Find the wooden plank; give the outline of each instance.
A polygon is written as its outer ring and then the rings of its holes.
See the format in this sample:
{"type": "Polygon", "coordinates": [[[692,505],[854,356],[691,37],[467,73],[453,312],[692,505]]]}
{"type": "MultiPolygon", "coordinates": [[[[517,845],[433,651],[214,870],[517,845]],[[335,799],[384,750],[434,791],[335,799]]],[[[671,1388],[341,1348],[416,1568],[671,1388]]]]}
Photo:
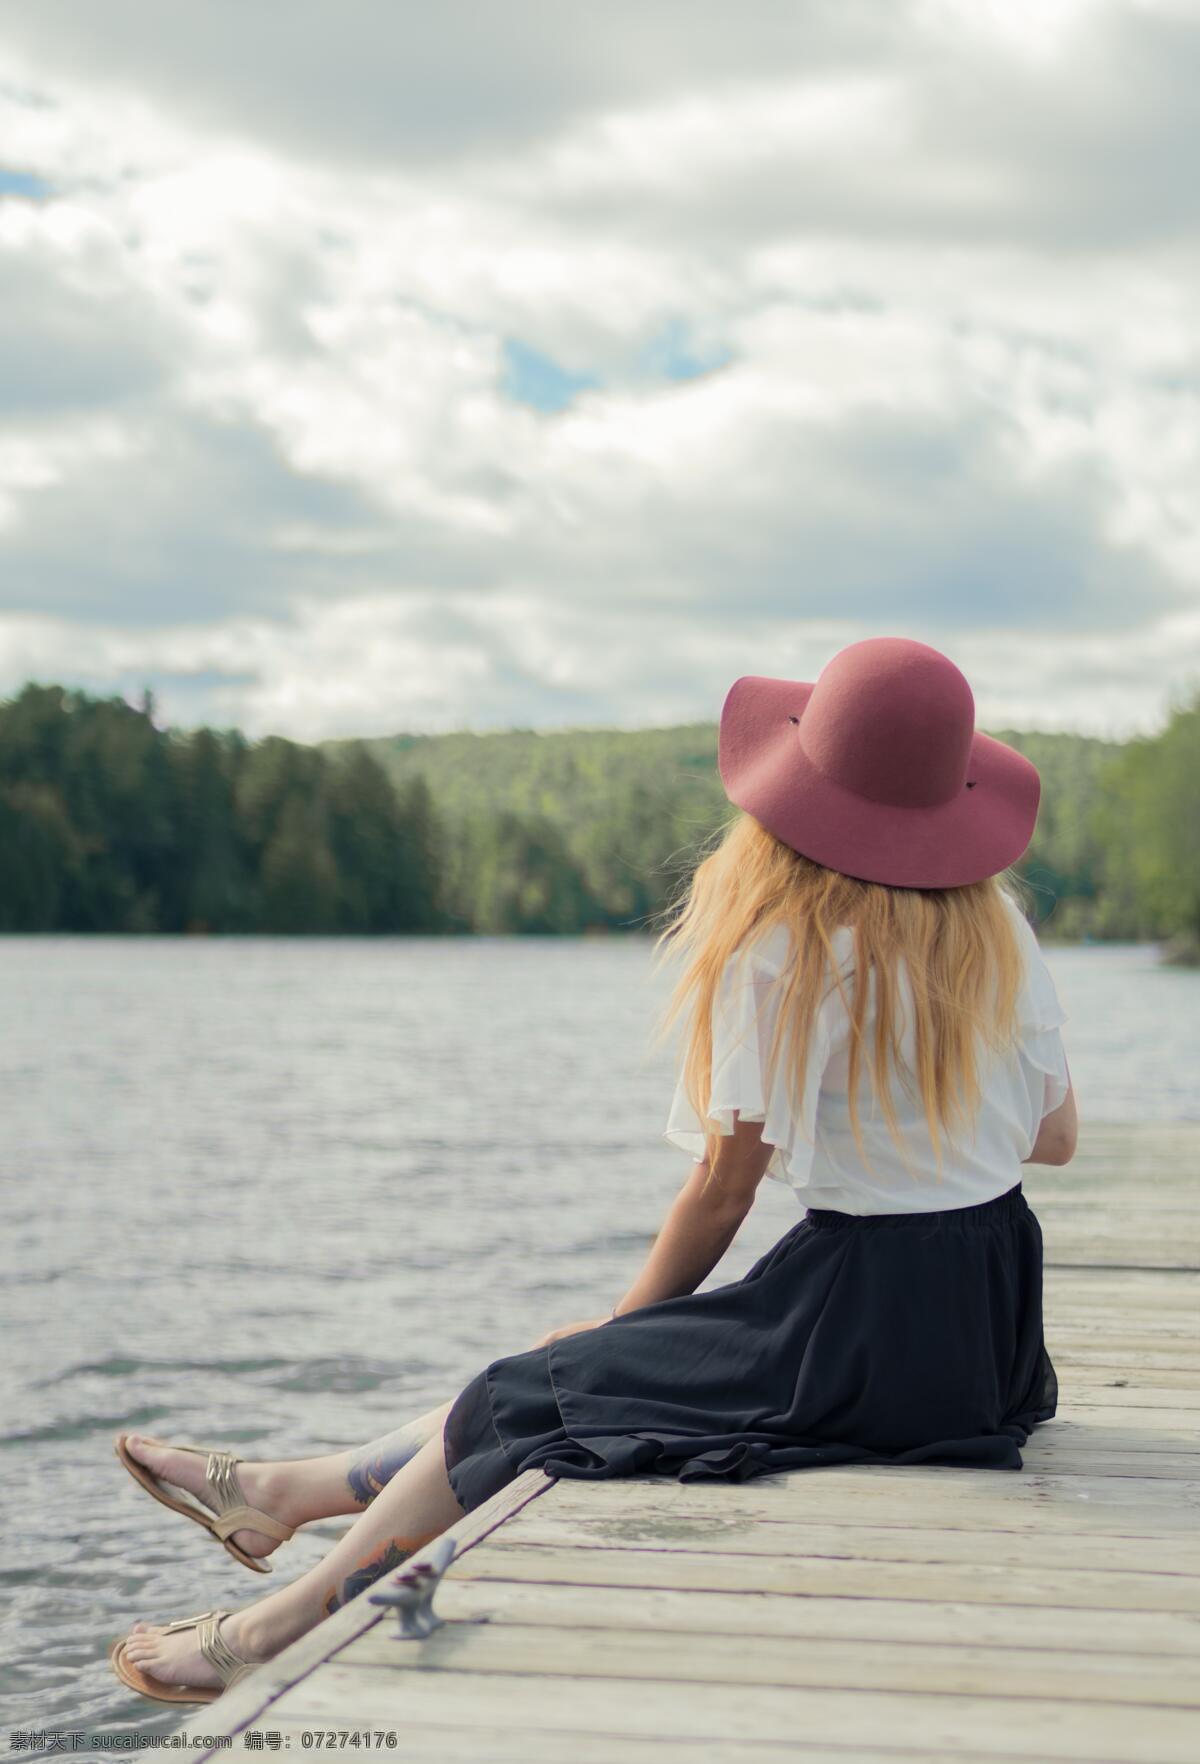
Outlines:
{"type": "Polygon", "coordinates": [[[1200,1374],[1200,1347],[1189,1342],[1148,1339],[1144,1342],[1106,1341],[1099,1335],[1083,1335],[1070,1342],[1054,1342],[1046,1336],[1046,1348],[1058,1349],[1049,1354],[1062,1384],[1062,1370],[1085,1365],[1105,1365],[1112,1360],[1137,1371],[1179,1371],[1200,1374]]]}
{"type": "MultiPolygon", "coordinates": [[[[1033,1470],[990,1471],[942,1466],[904,1466],[864,1464],[845,1467],[825,1466],[761,1476],[737,1490],[753,1488],[786,1504],[794,1498],[810,1513],[818,1500],[824,1514],[827,1503],[847,1496],[860,1516],[880,1505],[918,1517],[932,1513],[939,1523],[946,1523],[948,1501],[972,1524],[982,1506],[1014,1514],[1035,1509],[1049,1525],[1068,1516],[1072,1527],[1077,1524],[1081,1502],[1091,1515],[1100,1509],[1159,1508],[1154,1524],[1169,1523],[1172,1514],[1194,1531],[1200,1496],[1200,1481],[1104,1475],[1101,1463],[1081,1474],[1046,1473],[1033,1470]]],[[[668,1503],[686,1496],[721,1495],[723,1484],[680,1483],[671,1477],[653,1478],[668,1503]]],[[[639,1478],[615,1478],[602,1483],[606,1494],[611,1487],[615,1501],[644,1480],[639,1478]]],[[[601,1484],[581,1482],[590,1489],[601,1484]]]]}
{"type": "Polygon", "coordinates": [[[1034,1474],[1075,1475],[1094,1476],[1098,1458],[1102,1459],[1106,1476],[1146,1478],[1194,1483],[1200,1473],[1200,1454],[1194,1449],[1180,1451],[1161,1445],[1150,1447],[1143,1443],[1141,1450],[1127,1450],[1101,1440],[1066,1442],[1059,1444],[1036,1440],[1036,1436],[1021,1449],[1027,1471],[1034,1474]]]}
{"type": "Polygon", "coordinates": [[[1111,1268],[1100,1270],[1062,1267],[1048,1277],[1043,1296],[1044,1318],[1055,1321],[1060,1314],[1068,1321],[1074,1314],[1110,1328],[1114,1318],[1122,1319],[1128,1306],[1131,1321],[1152,1325],[1159,1318],[1178,1318],[1195,1302],[1200,1276],[1160,1270],[1138,1274],[1139,1286],[1122,1286],[1133,1277],[1130,1271],[1111,1268]],[[1106,1297],[1108,1302],[1107,1317],[1094,1314],[1103,1311],[1106,1297]],[[1105,1292],[1105,1282],[1112,1282],[1115,1289],[1105,1292]]]}
{"type": "Polygon", "coordinates": [[[912,1481],[889,1478],[874,1465],[843,1469],[826,1468],[760,1477],[735,1485],[659,1477],[618,1478],[598,1483],[565,1478],[556,1483],[555,1501],[521,1526],[520,1536],[543,1515],[600,1522],[648,1515],[669,1534],[680,1538],[689,1523],[701,1539],[711,1527],[757,1521],[901,1526],[907,1530],[980,1530],[1079,1534],[1168,1535],[1176,1519],[1196,1542],[1197,1520],[1173,1488],[1164,1490],[1155,1479],[1052,1478],[1032,1472],[941,1471],[941,1478],[917,1483],[915,1468],[906,1473],[912,1481]],[[1095,1495],[1124,1496],[1107,1503],[1095,1495]]]}
{"type": "MultiPolygon", "coordinates": [[[[598,1628],[587,1622],[587,1609],[567,1606],[557,1626],[524,1624],[510,1618],[480,1628],[466,1644],[450,1623],[420,1646],[421,1669],[522,1674],[535,1662],[537,1674],[711,1683],[794,1685],[861,1691],[880,1690],[1200,1707],[1200,1679],[1196,1655],[1146,1655],[1124,1658],[1083,1650],[1054,1648],[1008,1647],[1000,1660],[994,1647],[957,1641],[839,1639],[755,1634],[752,1646],[730,1647],[730,1638],[719,1626],[710,1634],[640,1626],[598,1628]]],[[[363,1634],[343,1656],[343,1663],[389,1670],[404,1663],[408,1643],[397,1640],[393,1630],[379,1626],[363,1634]]]]}
{"type": "Polygon", "coordinates": [[[978,1527],[909,1529],[901,1524],[871,1526],[849,1522],[823,1525],[779,1517],[769,1519],[696,1516],[667,1525],[653,1504],[619,1517],[559,1513],[551,1501],[537,1519],[513,1534],[524,1545],[557,1548],[647,1548],[665,1552],[700,1548],[717,1555],[743,1554],[840,1561],[850,1556],[861,1562],[958,1563],[1038,1567],[1072,1572],[1081,1569],[1200,1575],[1200,1538],[1097,1534],[1080,1529],[1067,1534],[1045,1535],[1032,1528],[1022,1533],[978,1527]]]}
{"type": "Polygon", "coordinates": [[[804,1686],[687,1683],[684,1695],[675,1679],[662,1682],[626,1678],[601,1680],[530,1672],[494,1674],[395,1666],[386,1671],[333,1661],[279,1699],[278,1717],[296,1725],[344,1727],[349,1710],[357,1727],[384,1727],[402,1710],[407,1720],[434,1722],[451,1710],[455,1726],[476,1726],[485,1747],[496,1729],[572,1737],[580,1731],[706,1747],[713,1740],[785,1744],[801,1731],[809,1741],[832,1747],[885,1745],[892,1734],[903,1733],[910,1748],[969,1750],[980,1735],[1002,1733],[1010,1757],[1039,1756],[1097,1764],[1194,1764],[1200,1723],[1192,1710],[1107,1704],[1098,1712],[1084,1702],[949,1695],[917,1695],[878,1690],[854,1695],[804,1686]]]}
{"type": "Polygon", "coordinates": [[[1060,1401],[1067,1401],[1074,1391],[1115,1388],[1119,1389],[1172,1390],[1181,1393],[1176,1400],[1200,1399],[1200,1373],[1194,1368],[1165,1367],[1157,1370],[1144,1368],[1135,1357],[1118,1364],[1116,1355],[1111,1350],[1100,1357],[1092,1355],[1086,1365],[1064,1367],[1062,1356],[1052,1356],[1060,1383],[1060,1401]]]}
{"type": "Polygon", "coordinates": [[[1060,1401],[1057,1419],[1076,1419],[1083,1421],[1117,1422],[1130,1429],[1159,1425],[1184,1428],[1200,1427],[1200,1382],[1193,1388],[1182,1387],[1173,1389],[1169,1387],[1109,1382],[1085,1385],[1073,1380],[1070,1396],[1060,1401]],[[1116,1407],[1114,1400],[1119,1395],[1121,1407],[1116,1407]]]}
{"type": "Polygon", "coordinates": [[[501,1539],[482,1557],[465,1561],[459,1572],[470,1576],[593,1584],[692,1588],[731,1593],[768,1591],[801,1596],[882,1597],[1062,1608],[1195,1612],[1200,1606],[1200,1580],[1196,1576],[1079,1569],[1069,1571],[1026,1565],[891,1562],[724,1554],[710,1549],[555,1548],[501,1539]]]}
{"type": "MultiPolygon", "coordinates": [[[[1195,1514],[1174,1508],[1156,1508],[1148,1515],[1137,1502],[1116,1506],[1093,1505],[1040,1512],[1035,1504],[1024,1508],[975,1508],[969,1512],[959,1512],[952,1507],[942,1516],[935,1505],[905,1510],[904,1501],[885,1500],[872,1506],[848,1496],[799,1509],[799,1521],[792,1521],[783,1507],[761,1518],[764,1526],[806,1522],[893,1529],[921,1539],[944,1532],[959,1535],[980,1533],[1023,1540],[1026,1548],[1032,1538],[1139,1538],[1180,1545],[1187,1552],[1196,1539],[1195,1514]]],[[[653,1523],[662,1525],[662,1534],[682,1543],[689,1534],[699,1548],[720,1525],[720,1519],[706,1519],[701,1511],[675,1505],[670,1514],[660,1514],[653,1523]]],[[[587,1517],[586,1509],[562,1504],[557,1497],[554,1502],[560,1518],[587,1517]]]]}
{"type": "Polygon", "coordinates": [[[1200,1417],[1194,1408],[1177,1408],[1173,1411],[1163,1404],[1156,1413],[1132,1411],[1126,1406],[1092,1404],[1083,1411],[1075,1398],[1068,1402],[1061,1402],[1056,1417],[1036,1427],[1024,1451],[1026,1459],[1043,1445],[1067,1442],[1085,1445],[1094,1451],[1103,1451],[1111,1446],[1124,1452],[1140,1449],[1144,1443],[1153,1448],[1160,1443],[1170,1450],[1180,1452],[1200,1452],[1200,1417]]]}
{"type": "MultiPolygon", "coordinates": [[[[1114,1344],[1124,1353],[1137,1353],[1160,1342],[1174,1351],[1187,1350],[1193,1354],[1200,1345],[1200,1336],[1174,1312],[1164,1312],[1159,1320],[1146,1319],[1139,1322],[1127,1318],[1114,1344]]],[[[1114,1339],[1111,1318],[1103,1322],[1086,1320],[1065,1325],[1047,1318],[1044,1325],[1048,1349],[1055,1365],[1078,1346],[1092,1348],[1105,1345],[1114,1339]]]]}
{"type": "Polygon", "coordinates": [[[1200,1274],[1175,1270],[1128,1270],[1106,1268],[1099,1273],[1065,1266],[1044,1284],[1043,1301],[1045,1313],[1069,1315],[1075,1311],[1086,1314],[1103,1310],[1104,1283],[1110,1283],[1109,1302],[1135,1319],[1163,1316],[1183,1318],[1200,1285],[1200,1274]]]}
{"type": "Polygon", "coordinates": [[[1134,1311],[1173,1308],[1184,1303],[1200,1283],[1200,1273],[1174,1270],[1148,1270],[1129,1267],[1106,1268],[1099,1271],[1067,1266],[1058,1269],[1044,1282],[1043,1301],[1047,1308],[1100,1307],[1106,1290],[1112,1303],[1134,1311]]]}
{"type": "Polygon", "coordinates": [[[1074,1268],[1104,1271],[1118,1269],[1170,1276],[1185,1282],[1200,1272],[1200,1245],[1190,1233],[1172,1236],[1168,1223],[1160,1232],[1154,1222],[1149,1221],[1134,1236],[1128,1229],[1114,1230],[1111,1235],[1090,1229],[1085,1233],[1069,1228],[1061,1229],[1049,1222],[1044,1233],[1044,1263],[1048,1279],[1053,1279],[1060,1270],[1074,1268]]]}
{"type": "Polygon", "coordinates": [[[1200,1252],[1195,1244],[1172,1246],[1149,1234],[1132,1242],[1123,1232],[1110,1239],[1096,1236],[1071,1240],[1069,1244],[1046,1234],[1045,1243],[1046,1268],[1052,1272],[1062,1267],[1117,1268],[1131,1265],[1152,1270],[1177,1270],[1191,1274],[1200,1270],[1200,1252]]]}
{"type": "MultiPolygon", "coordinates": [[[[1077,1292],[1060,1304],[1049,1286],[1044,1296],[1043,1319],[1051,1352],[1060,1332],[1072,1329],[1091,1330],[1104,1339],[1121,1340],[1155,1334],[1161,1328],[1179,1329],[1196,1337],[1194,1325],[1195,1306],[1200,1305],[1200,1278],[1158,1274],[1154,1277],[1163,1283],[1157,1291],[1141,1295],[1108,1293],[1106,1310],[1104,1290],[1077,1292]]],[[[1065,1270],[1052,1278],[1061,1278],[1065,1270]]]]}
{"type": "MultiPolygon", "coordinates": [[[[1200,1618],[1194,1612],[1124,1611],[1118,1623],[1104,1611],[907,1600],[707,1592],[655,1587],[605,1586],[483,1578],[472,1580],[452,1573],[438,1592],[438,1612],[448,1619],[487,1615],[492,1622],[564,1627],[574,1624],[592,1631],[611,1627],[630,1633],[647,1630],[749,1639],[761,1637],[919,1643],[925,1648],[960,1642],[1006,1654],[1013,1649],[1053,1650],[1063,1646],[1068,1634],[1071,1648],[1096,1654],[1182,1658],[1193,1675],[1200,1655],[1200,1618]]],[[[368,1633],[392,1635],[392,1626],[368,1633]]]]}
{"type": "MultiPolygon", "coordinates": [[[[408,1720],[385,1731],[396,1736],[396,1747],[352,1755],[402,1758],[412,1764],[546,1764],[620,1764],[696,1764],[695,1748],[676,1752],[659,1738],[645,1739],[579,1730],[570,1733],[566,1748],[562,1733],[507,1732],[498,1727],[489,1734],[483,1751],[478,1726],[455,1726],[451,1709],[433,1725],[408,1720]]],[[[928,1764],[930,1755],[923,1743],[911,1748],[898,1736],[886,1748],[834,1747],[821,1742],[808,1743],[802,1734],[780,1744],[716,1739],[704,1745],[703,1764],[907,1764],[928,1764]]],[[[937,1752],[937,1764],[1010,1764],[1011,1752],[989,1748],[937,1752]]],[[[313,1749],[313,1729],[274,1721],[269,1730],[280,1735],[280,1749],[298,1753],[307,1748],[314,1758],[324,1754],[313,1749]]],[[[252,1758],[259,1764],[270,1754],[261,1744],[248,1746],[244,1739],[214,1755],[224,1760],[252,1758]]],[[[1057,1764],[1049,1758],[1026,1755],[1021,1764],[1057,1764]]],[[[330,1750],[336,1749],[344,1726],[331,1732],[330,1750]]]]}

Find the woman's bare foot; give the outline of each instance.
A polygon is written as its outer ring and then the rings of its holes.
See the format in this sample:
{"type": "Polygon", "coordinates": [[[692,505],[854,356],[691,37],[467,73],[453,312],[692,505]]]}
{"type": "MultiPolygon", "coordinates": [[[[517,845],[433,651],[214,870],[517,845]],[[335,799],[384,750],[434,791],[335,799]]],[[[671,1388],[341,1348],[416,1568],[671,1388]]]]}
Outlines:
{"type": "MultiPolygon", "coordinates": [[[[125,1658],[151,1678],[170,1687],[184,1686],[194,1688],[221,1687],[222,1679],[200,1650],[196,1627],[165,1634],[165,1626],[139,1620],[131,1627],[124,1649],[125,1658]]],[[[217,1626],[220,1638],[241,1658],[255,1664],[272,1657],[292,1638],[283,1633],[273,1637],[268,1626],[259,1621],[255,1606],[227,1613],[217,1626]]]]}
{"type": "MultiPolygon", "coordinates": [[[[212,1492],[207,1485],[205,1456],[153,1443],[138,1434],[128,1434],[125,1441],[128,1452],[156,1476],[182,1488],[212,1511],[212,1492]]],[[[237,1466],[237,1474],[248,1504],[293,1528],[311,1515],[297,1513],[294,1491],[289,1490],[285,1465],[240,1461],[237,1466]]],[[[251,1529],[240,1529],[232,1534],[233,1540],[248,1555],[264,1558],[278,1548],[281,1540],[251,1529]]],[[[188,1641],[188,1631],[182,1637],[168,1637],[172,1645],[178,1640],[188,1641]]],[[[222,1634],[226,1634],[227,1624],[222,1624],[222,1634]]],[[[211,1678],[196,1683],[216,1681],[211,1678]]]]}

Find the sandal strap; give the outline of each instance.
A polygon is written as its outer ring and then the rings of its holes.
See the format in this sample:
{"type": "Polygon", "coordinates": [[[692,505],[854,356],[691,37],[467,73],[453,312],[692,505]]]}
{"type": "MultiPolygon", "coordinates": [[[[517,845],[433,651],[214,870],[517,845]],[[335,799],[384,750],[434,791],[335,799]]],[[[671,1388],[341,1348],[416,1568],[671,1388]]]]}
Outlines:
{"type": "Polygon", "coordinates": [[[220,1634],[219,1627],[221,1619],[230,1613],[223,1611],[209,1614],[198,1628],[198,1642],[202,1655],[216,1671],[226,1687],[243,1674],[251,1669],[253,1664],[235,1652],[220,1634]]]}
{"type": "Polygon", "coordinates": [[[293,1537],[294,1529],[264,1513],[260,1509],[245,1504],[227,1509],[214,1521],[213,1528],[214,1534],[223,1541],[241,1528],[250,1528],[285,1542],[293,1537]]]}
{"type": "Polygon", "coordinates": [[[176,1632],[199,1626],[206,1621],[213,1618],[219,1618],[225,1615],[225,1611],[212,1610],[189,1617],[172,1621],[163,1626],[163,1633],[169,1633],[176,1632]]]}
{"type": "Polygon", "coordinates": [[[217,1517],[214,1527],[217,1536],[224,1540],[238,1529],[250,1527],[281,1541],[288,1541],[294,1534],[294,1530],[248,1503],[237,1472],[237,1464],[242,1461],[227,1450],[210,1450],[207,1457],[206,1476],[214,1497],[213,1504],[217,1517]]]}
{"type": "Polygon", "coordinates": [[[241,1485],[236,1466],[239,1460],[228,1450],[210,1450],[207,1455],[206,1476],[214,1497],[213,1506],[218,1514],[223,1514],[236,1506],[246,1506],[246,1497],[241,1485]]]}

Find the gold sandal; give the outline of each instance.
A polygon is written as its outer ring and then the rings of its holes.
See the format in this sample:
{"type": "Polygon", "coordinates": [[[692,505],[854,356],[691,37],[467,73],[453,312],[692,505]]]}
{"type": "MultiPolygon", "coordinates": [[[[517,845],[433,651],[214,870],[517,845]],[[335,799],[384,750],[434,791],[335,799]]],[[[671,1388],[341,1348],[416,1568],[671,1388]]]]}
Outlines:
{"type": "Polygon", "coordinates": [[[249,1554],[232,1540],[231,1532],[245,1528],[257,1530],[284,1543],[292,1538],[295,1530],[247,1503],[235,1466],[243,1461],[228,1451],[184,1445],[141,1436],[147,1443],[206,1456],[206,1481],[212,1496],[211,1507],[201,1504],[195,1495],[157,1476],[129,1452],[126,1442],[129,1436],[122,1433],[114,1444],[116,1455],[135,1480],[160,1503],[202,1525],[240,1563],[258,1573],[272,1572],[270,1564],[249,1554]]]}
{"type": "Polygon", "coordinates": [[[162,1702],[206,1704],[214,1701],[261,1662],[248,1662],[238,1655],[219,1633],[220,1621],[231,1612],[222,1608],[163,1625],[163,1634],[198,1628],[198,1643],[203,1657],[218,1673],[222,1681],[219,1687],[173,1686],[149,1676],[125,1657],[125,1648],[131,1636],[120,1637],[109,1647],[109,1658],[116,1676],[128,1687],[145,1697],[162,1702]]]}

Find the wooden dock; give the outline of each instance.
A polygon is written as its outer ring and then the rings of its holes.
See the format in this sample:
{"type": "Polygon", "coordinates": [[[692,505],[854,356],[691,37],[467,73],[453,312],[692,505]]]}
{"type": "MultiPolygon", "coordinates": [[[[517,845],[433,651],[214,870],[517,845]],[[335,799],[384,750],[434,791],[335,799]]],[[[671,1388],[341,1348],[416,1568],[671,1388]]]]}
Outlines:
{"type": "Polygon", "coordinates": [[[486,1764],[651,1764],[893,1760],[1081,1760],[1091,1764],[1197,1764],[1200,1740],[1200,1128],[1089,1133],[1087,1147],[1066,1170],[1027,1170],[1025,1189],[1044,1227],[1047,1339],[1060,1379],[1059,1414],[1028,1441],[1024,1472],[928,1467],[857,1466],[785,1473],[738,1485],[687,1485],[660,1476],[585,1483],[527,1472],[452,1529],[459,1550],[433,1601],[445,1625],[423,1640],[397,1640],[395,1619],[361,1597],[206,1709],[190,1711],[181,1731],[235,1738],[203,1757],[327,1750],[486,1764]]]}

